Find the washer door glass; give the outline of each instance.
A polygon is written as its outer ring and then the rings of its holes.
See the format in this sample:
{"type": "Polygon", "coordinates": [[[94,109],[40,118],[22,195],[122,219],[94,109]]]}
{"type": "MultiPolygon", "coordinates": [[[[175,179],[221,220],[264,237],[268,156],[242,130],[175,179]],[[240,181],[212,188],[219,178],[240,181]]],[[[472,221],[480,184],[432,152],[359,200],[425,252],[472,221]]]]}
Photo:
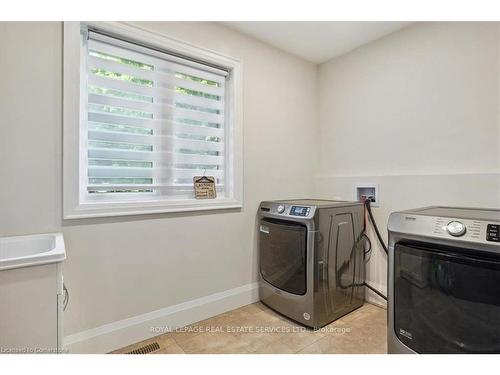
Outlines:
{"type": "Polygon", "coordinates": [[[295,294],[302,295],[306,293],[306,264],[307,230],[305,226],[294,222],[265,218],[260,221],[260,271],[263,278],[269,283],[279,289],[295,294]]]}
{"type": "Polygon", "coordinates": [[[418,353],[500,353],[500,259],[457,248],[431,247],[427,245],[405,244],[395,244],[394,257],[394,330],[400,341],[418,353]]]}

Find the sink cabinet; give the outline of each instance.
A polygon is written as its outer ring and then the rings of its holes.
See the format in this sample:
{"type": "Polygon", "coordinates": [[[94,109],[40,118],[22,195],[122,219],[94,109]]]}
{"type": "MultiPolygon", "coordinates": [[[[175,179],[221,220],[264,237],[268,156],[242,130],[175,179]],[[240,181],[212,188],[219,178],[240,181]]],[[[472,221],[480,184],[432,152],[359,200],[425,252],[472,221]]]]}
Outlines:
{"type": "Polygon", "coordinates": [[[0,271],[0,353],[57,353],[61,351],[62,345],[63,282],[60,262],[50,264],[12,269],[0,271]]]}
{"type": "Polygon", "coordinates": [[[10,354],[23,353],[31,354],[44,353],[54,354],[62,352],[63,342],[63,286],[62,263],[66,257],[64,241],[62,233],[45,234],[0,238],[0,353],[10,354]]]}

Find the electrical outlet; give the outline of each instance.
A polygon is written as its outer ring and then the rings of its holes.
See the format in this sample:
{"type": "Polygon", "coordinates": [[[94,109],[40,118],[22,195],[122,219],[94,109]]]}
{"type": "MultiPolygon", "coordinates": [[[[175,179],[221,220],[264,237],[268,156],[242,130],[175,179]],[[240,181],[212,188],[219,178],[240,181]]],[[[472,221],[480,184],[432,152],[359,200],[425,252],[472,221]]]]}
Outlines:
{"type": "Polygon", "coordinates": [[[379,207],[380,202],[379,195],[379,189],[377,184],[359,184],[355,186],[355,200],[361,201],[370,200],[371,206],[375,207],[379,207]]]}

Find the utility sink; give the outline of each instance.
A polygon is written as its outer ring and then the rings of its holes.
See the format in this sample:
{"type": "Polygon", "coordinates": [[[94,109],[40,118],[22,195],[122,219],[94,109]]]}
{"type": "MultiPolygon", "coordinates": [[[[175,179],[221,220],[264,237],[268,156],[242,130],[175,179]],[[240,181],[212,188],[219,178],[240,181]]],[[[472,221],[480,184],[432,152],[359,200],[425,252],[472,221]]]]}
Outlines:
{"type": "Polygon", "coordinates": [[[59,353],[63,350],[62,341],[63,328],[62,323],[64,302],[62,264],[66,257],[65,245],[62,233],[50,233],[0,238],[0,353],[25,353],[29,354],[44,353],[59,353]]]}
{"type": "Polygon", "coordinates": [[[66,254],[64,241],[62,233],[51,233],[47,234],[41,234],[0,238],[0,270],[18,268],[60,262],[66,259],[66,254]]]}

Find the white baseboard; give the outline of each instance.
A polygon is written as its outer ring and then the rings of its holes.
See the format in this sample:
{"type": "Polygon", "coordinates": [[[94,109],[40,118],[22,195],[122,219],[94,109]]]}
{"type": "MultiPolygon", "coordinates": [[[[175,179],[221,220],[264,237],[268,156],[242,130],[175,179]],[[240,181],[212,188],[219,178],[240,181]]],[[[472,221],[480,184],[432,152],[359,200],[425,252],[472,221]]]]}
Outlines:
{"type": "Polygon", "coordinates": [[[69,335],[64,337],[64,346],[71,353],[108,353],[112,351],[155,336],[162,332],[152,332],[151,327],[168,327],[172,329],[179,328],[258,301],[258,283],[252,283],[240,287],[217,293],[179,304],[111,323],[88,330],[69,335]]]}

